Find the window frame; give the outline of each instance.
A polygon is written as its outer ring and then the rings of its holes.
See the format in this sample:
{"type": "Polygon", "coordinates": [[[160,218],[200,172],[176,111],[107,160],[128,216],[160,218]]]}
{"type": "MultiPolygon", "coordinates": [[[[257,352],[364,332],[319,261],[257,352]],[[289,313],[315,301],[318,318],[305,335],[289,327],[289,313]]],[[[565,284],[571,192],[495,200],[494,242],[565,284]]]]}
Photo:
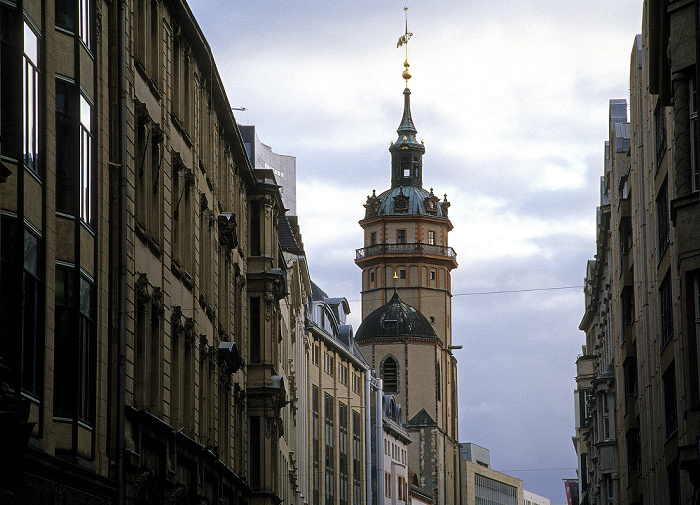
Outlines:
{"type": "Polygon", "coordinates": [[[22,116],[23,120],[22,127],[23,134],[22,145],[22,155],[24,167],[39,179],[42,175],[41,166],[41,152],[40,139],[42,130],[40,122],[40,112],[41,108],[40,91],[41,82],[40,71],[41,37],[27,19],[23,20],[22,73],[23,92],[22,99],[22,116]],[[31,34],[34,38],[34,47],[28,47],[27,37],[31,34]],[[28,54],[29,49],[33,54],[28,54]]]}
{"type": "Polygon", "coordinates": [[[399,244],[406,244],[407,236],[406,232],[408,231],[405,229],[397,229],[396,234],[396,243],[399,244]]]}

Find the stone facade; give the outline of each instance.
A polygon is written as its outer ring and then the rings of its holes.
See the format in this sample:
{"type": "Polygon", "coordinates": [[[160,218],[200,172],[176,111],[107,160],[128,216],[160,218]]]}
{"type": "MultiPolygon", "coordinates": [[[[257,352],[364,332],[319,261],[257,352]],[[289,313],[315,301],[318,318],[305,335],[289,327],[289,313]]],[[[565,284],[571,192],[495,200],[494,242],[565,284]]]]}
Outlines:
{"type": "MultiPolygon", "coordinates": [[[[633,43],[630,73],[630,141],[627,158],[607,172],[605,190],[609,198],[610,218],[606,249],[612,277],[610,284],[586,277],[587,307],[581,329],[587,332],[586,354],[598,358],[601,350],[593,337],[599,330],[603,312],[612,326],[613,364],[606,380],[615,399],[607,404],[616,442],[608,455],[598,454],[602,409],[595,392],[601,383],[598,367],[591,375],[588,356],[580,357],[577,382],[582,395],[588,389],[593,391],[589,401],[581,400],[580,405],[588,414],[578,432],[582,503],[691,503],[700,488],[698,437],[700,433],[700,402],[698,344],[700,256],[697,230],[700,219],[700,173],[696,91],[697,73],[697,6],[692,2],[678,1],[665,2],[645,1],[641,33],[633,43]],[[613,459],[614,466],[603,467],[613,459]],[[610,480],[598,478],[609,474],[610,480]]],[[[601,238],[599,234],[597,251],[601,251],[601,238]]],[[[600,270],[597,255],[594,270],[600,270]]]]}
{"type": "Polygon", "coordinates": [[[252,168],[206,41],[185,1],[148,0],[52,2],[38,0],[0,4],[2,74],[0,83],[3,173],[0,200],[2,206],[0,346],[3,394],[0,418],[5,434],[17,432],[16,445],[0,447],[2,464],[15,473],[3,473],[0,495],[11,503],[185,503],[266,504],[299,501],[302,473],[296,433],[299,391],[296,377],[305,378],[305,312],[310,284],[302,250],[283,247],[279,235],[285,209],[273,173],[252,168]]]}

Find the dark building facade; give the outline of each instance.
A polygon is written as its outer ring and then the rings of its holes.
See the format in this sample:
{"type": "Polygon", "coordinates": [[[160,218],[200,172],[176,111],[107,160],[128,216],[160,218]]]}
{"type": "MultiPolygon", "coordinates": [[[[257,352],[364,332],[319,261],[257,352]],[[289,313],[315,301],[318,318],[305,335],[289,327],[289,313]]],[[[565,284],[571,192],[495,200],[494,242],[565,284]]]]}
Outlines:
{"type": "Polygon", "coordinates": [[[588,443],[587,458],[580,458],[581,503],[664,504],[696,503],[700,488],[700,279],[700,147],[697,118],[698,46],[698,2],[647,0],[644,4],[642,32],[633,43],[630,73],[629,147],[618,154],[629,161],[605,173],[605,189],[608,201],[606,237],[598,236],[598,252],[604,239],[607,256],[597,256],[586,282],[587,311],[581,328],[587,332],[586,354],[579,359],[579,383],[581,424],[579,443],[588,443]],[[610,373],[588,365],[601,353],[596,341],[607,330],[614,350],[610,373]],[[606,415],[609,419],[611,455],[619,464],[603,470],[604,458],[595,456],[605,445],[600,437],[606,415]],[[595,280],[604,262],[609,262],[610,282],[595,280]],[[600,403],[604,386],[615,396],[604,406],[600,403]],[[601,326],[600,314],[609,321],[607,327],[601,326]]]}
{"type": "Polygon", "coordinates": [[[9,503],[139,503],[280,503],[290,488],[292,452],[279,450],[286,420],[288,375],[281,351],[281,300],[287,296],[285,267],[278,236],[278,222],[285,209],[273,174],[252,168],[206,40],[185,1],[13,0],[0,2],[0,114],[1,124],[0,245],[0,498],[9,503]]]}

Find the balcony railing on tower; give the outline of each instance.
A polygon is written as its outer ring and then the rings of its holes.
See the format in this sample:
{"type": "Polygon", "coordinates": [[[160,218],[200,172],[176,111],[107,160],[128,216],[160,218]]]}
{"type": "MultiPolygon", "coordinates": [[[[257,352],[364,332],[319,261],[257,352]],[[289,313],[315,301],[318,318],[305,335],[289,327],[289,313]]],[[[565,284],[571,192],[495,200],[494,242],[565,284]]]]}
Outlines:
{"type": "Polygon", "coordinates": [[[356,249],[356,260],[360,260],[371,256],[380,255],[413,255],[420,254],[438,256],[454,259],[456,258],[456,254],[453,248],[448,246],[434,245],[419,243],[402,243],[398,244],[378,244],[363,248],[356,249]]]}

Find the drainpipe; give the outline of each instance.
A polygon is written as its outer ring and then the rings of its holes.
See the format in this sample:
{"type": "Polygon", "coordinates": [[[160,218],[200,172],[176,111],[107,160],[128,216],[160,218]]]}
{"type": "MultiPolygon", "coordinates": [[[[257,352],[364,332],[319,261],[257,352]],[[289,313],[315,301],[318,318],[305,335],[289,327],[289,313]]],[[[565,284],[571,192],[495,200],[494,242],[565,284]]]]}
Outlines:
{"type": "Polygon", "coordinates": [[[118,372],[117,395],[117,470],[118,496],[117,505],[125,505],[125,487],[126,483],[125,468],[125,419],[126,339],[126,310],[127,266],[126,243],[127,230],[126,226],[127,216],[127,180],[126,115],[127,111],[126,60],[126,48],[127,34],[126,15],[127,7],[126,0],[120,0],[119,4],[118,33],[118,90],[119,112],[119,171],[119,252],[118,267],[119,271],[118,302],[118,372]]]}
{"type": "Polygon", "coordinates": [[[370,505],[372,504],[372,468],[371,457],[372,453],[371,436],[372,432],[371,423],[371,373],[369,369],[365,371],[365,449],[366,503],[370,505]]]}
{"type": "Polygon", "coordinates": [[[383,380],[378,378],[376,379],[378,386],[374,394],[376,395],[376,402],[375,406],[376,410],[375,414],[376,418],[376,427],[375,425],[377,445],[376,447],[377,451],[378,494],[377,499],[378,504],[384,502],[385,492],[384,456],[383,417],[383,380]]]}

